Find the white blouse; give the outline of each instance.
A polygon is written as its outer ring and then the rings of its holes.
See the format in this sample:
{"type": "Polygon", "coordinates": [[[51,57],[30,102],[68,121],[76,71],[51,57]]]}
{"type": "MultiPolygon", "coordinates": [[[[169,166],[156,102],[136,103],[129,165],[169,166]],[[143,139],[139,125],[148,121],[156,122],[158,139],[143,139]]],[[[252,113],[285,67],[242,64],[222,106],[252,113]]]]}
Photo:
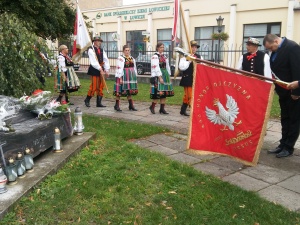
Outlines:
{"type": "MultiPolygon", "coordinates": [[[[125,58],[123,57],[126,57],[122,55],[117,58],[116,69],[115,77],[119,78],[123,76],[124,75],[124,71],[122,70],[124,70],[125,58]]],[[[134,63],[134,69],[136,75],[137,73],[136,62],[134,58],[132,58],[134,63]]]]}
{"type": "Polygon", "coordinates": [[[58,66],[59,72],[66,72],[67,70],[67,69],[65,61],[65,57],[60,53],[57,57],[58,66]]]}
{"type": "MultiPolygon", "coordinates": [[[[159,59],[157,55],[156,54],[152,56],[151,61],[151,77],[162,76],[162,73],[159,66],[159,59]]],[[[170,67],[169,65],[169,61],[167,57],[165,57],[166,59],[166,68],[169,74],[170,76],[171,74],[170,67]]],[[[158,52],[155,53],[159,54],[158,52]]]]}
{"type": "MultiPolygon", "coordinates": [[[[186,57],[181,57],[183,58],[180,58],[179,64],[178,69],[179,67],[179,70],[183,71],[187,70],[189,66],[192,61],[187,60],[186,57]]],[[[203,58],[204,57],[200,56],[200,59],[203,60],[203,58]]]]}

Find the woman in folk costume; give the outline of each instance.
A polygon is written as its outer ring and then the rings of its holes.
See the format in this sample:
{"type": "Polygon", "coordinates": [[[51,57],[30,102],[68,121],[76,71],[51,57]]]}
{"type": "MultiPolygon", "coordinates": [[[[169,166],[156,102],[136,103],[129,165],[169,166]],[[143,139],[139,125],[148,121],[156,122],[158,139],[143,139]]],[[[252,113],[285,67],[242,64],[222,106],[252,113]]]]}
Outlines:
{"type": "Polygon", "coordinates": [[[57,73],[57,77],[56,88],[59,92],[60,93],[57,99],[55,100],[61,102],[64,95],[67,103],[71,104],[73,104],[69,102],[68,93],[69,92],[73,92],[78,91],[78,90],[80,86],[80,82],[73,68],[73,64],[74,64],[71,59],[68,55],[68,47],[65,45],[61,45],[59,48],[59,54],[57,58],[57,67],[58,65],[57,73]]]}
{"type": "Polygon", "coordinates": [[[165,114],[169,114],[165,111],[166,97],[170,97],[174,96],[173,86],[172,85],[170,79],[170,75],[171,73],[168,58],[163,54],[164,50],[164,44],[160,42],[156,44],[156,50],[157,52],[152,56],[151,63],[151,73],[150,84],[151,82],[150,91],[150,97],[153,101],[151,106],[149,108],[152,114],[155,114],[155,105],[157,104],[158,100],[159,98],[160,100],[160,108],[159,113],[165,114]]]}
{"type": "Polygon", "coordinates": [[[116,82],[114,86],[114,96],[116,96],[116,103],[114,107],[115,110],[120,112],[121,111],[120,106],[120,97],[127,97],[129,104],[129,110],[136,111],[137,111],[133,105],[132,95],[136,95],[138,93],[137,82],[137,72],[135,59],[130,55],[130,50],[129,46],[125,45],[123,47],[123,55],[119,56],[117,60],[117,67],[115,76],[116,78],[116,82]]]}

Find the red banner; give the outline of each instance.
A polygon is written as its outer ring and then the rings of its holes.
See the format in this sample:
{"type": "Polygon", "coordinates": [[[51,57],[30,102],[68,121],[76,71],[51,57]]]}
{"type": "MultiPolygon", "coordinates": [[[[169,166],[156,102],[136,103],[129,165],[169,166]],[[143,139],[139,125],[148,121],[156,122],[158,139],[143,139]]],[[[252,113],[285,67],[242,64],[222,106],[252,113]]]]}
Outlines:
{"type": "Polygon", "coordinates": [[[192,108],[188,144],[188,149],[197,154],[219,154],[231,156],[247,165],[256,165],[265,134],[268,120],[272,103],[274,84],[251,77],[238,74],[207,66],[202,64],[198,64],[194,82],[192,108]]]}

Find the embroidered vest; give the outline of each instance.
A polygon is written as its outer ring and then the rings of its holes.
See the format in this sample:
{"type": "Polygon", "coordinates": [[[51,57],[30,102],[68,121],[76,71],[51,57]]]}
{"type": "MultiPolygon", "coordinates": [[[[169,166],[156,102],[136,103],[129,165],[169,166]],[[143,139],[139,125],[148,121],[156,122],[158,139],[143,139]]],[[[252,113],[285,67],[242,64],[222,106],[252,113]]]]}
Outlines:
{"type": "Polygon", "coordinates": [[[242,66],[243,70],[257,74],[262,75],[264,75],[264,59],[265,53],[261,51],[257,51],[257,55],[253,58],[249,60],[247,58],[248,55],[251,55],[248,53],[243,55],[243,59],[242,66]]]}

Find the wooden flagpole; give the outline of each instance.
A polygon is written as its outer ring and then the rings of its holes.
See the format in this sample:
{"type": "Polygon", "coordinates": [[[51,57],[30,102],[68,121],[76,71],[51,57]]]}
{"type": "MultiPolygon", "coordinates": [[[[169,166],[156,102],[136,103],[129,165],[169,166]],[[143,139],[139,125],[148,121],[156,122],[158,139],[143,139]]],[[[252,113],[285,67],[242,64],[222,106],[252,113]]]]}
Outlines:
{"type": "MultiPolygon", "coordinates": [[[[189,35],[185,19],[183,8],[181,2],[180,3],[180,12],[184,27],[186,37],[187,41],[187,44],[189,48],[189,52],[192,53],[192,49],[191,48],[189,35]]],[[[179,70],[177,70],[174,74],[174,79],[178,76],[179,72],[179,70]]]]}
{"type": "Polygon", "coordinates": [[[180,3],[180,9],[181,15],[183,22],[184,27],[187,40],[188,43],[187,43],[189,47],[189,52],[192,53],[192,49],[191,48],[189,35],[186,23],[184,14],[183,9],[181,2],[180,3]]]}

